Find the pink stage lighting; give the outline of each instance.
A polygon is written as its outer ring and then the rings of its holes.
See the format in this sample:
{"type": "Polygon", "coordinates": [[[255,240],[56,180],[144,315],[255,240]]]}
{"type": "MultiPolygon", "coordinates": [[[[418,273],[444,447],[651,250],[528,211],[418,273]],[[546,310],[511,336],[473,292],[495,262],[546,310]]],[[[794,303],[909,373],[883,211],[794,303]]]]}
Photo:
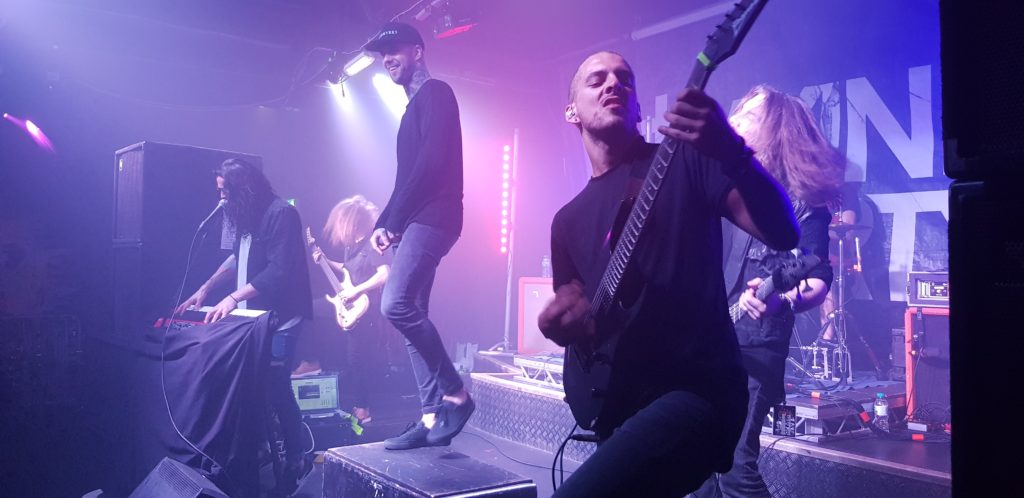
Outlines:
{"type": "Polygon", "coordinates": [[[55,152],[54,146],[42,130],[34,123],[30,120],[21,120],[7,113],[3,113],[3,118],[8,121],[13,123],[26,131],[38,146],[50,152],[55,152]]]}
{"type": "Polygon", "coordinates": [[[508,236],[509,214],[508,203],[510,185],[508,179],[508,172],[510,169],[510,158],[511,147],[505,144],[503,147],[502,161],[503,175],[502,183],[501,222],[500,252],[504,254],[508,252],[508,244],[509,240],[508,236]]]}

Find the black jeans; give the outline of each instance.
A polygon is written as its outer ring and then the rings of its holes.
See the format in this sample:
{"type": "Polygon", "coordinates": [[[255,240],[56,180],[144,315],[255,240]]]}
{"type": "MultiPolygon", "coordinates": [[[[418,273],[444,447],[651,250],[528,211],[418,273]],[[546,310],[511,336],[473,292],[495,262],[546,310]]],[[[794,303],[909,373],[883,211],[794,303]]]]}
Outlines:
{"type": "Polygon", "coordinates": [[[685,390],[671,391],[659,397],[631,417],[600,444],[596,452],[581,465],[554,494],[555,498],[632,497],[667,497],[678,498],[695,489],[714,472],[728,467],[729,449],[734,447],[742,425],[745,399],[742,387],[738,385],[730,397],[714,404],[704,397],[685,390]]]}
{"type": "Polygon", "coordinates": [[[386,344],[385,331],[382,326],[383,317],[373,311],[369,311],[352,330],[344,333],[344,337],[346,341],[346,360],[343,372],[344,385],[350,395],[353,407],[364,408],[370,408],[370,385],[378,386],[383,378],[387,360],[385,353],[386,344]]]}
{"type": "Polygon", "coordinates": [[[414,374],[417,380],[423,413],[435,413],[440,409],[443,396],[456,393],[463,388],[463,383],[452,363],[437,330],[428,317],[429,298],[438,264],[454,244],[459,236],[441,229],[413,222],[407,227],[395,252],[388,279],[383,291],[381,307],[383,315],[392,323],[405,338],[414,374]]]}
{"type": "Polygon", "coordinates": [[[782,402],[785,396],[784,386],[785,354],[766,347],[748,347],[740,347],[744,365],[748,373],[748,391],[749,397],[747,415],[739,442],[734,451],[733,466],[727,473],[715,475],[708,479],[693,496],[700,498],[735,497],[771,497],[758,467],[758,460],[760,448],[760,436],[764,420],[771,407],[782,402]]]}
{"type": "Polygon", "coordinates": [[[295,366],[295,347],[303,324],[301,323],[287,330],[276,332],[272,335],[271,352],[271,363],[268,373],[267,393],[271,406],[277,415],[281,428],[285,449],[286,458],[290,461],[297,461],[305,454],[305,435],[303,430],[301,413],[294,395],[291,384],[290,375],[295,366]]]}

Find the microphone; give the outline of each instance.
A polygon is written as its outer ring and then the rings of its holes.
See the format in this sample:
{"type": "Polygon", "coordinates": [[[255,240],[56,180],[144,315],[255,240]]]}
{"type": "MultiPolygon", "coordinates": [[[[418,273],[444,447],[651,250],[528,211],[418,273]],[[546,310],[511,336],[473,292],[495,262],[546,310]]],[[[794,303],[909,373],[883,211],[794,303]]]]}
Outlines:
{"type": "Polygon", "coordinates": [[[219,212],[224,209],[227,203],[227,199],[221,199],[217,205],[214,209],[200,224],[198,230],[203,230],[213,217],[219,212]]]}

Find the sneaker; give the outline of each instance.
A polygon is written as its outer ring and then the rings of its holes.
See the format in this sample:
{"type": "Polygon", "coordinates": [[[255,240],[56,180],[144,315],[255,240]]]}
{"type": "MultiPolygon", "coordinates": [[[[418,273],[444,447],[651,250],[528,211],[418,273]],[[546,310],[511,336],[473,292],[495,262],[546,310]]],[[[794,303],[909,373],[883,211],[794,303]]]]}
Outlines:
{"type": "Polygon", "coordinates": [[[352,414],[358,421],[360,425],[365,425],[373,421],[368,408],[354,407],[352,413],[352,414]]]}
{"type": "Polygon", "coordinates": [[[312,362],[302,361],[291,374],[291,378],[300,378],[322,374],[322,370],[318,362],[314,361],[312,362]]]}
{"type": "Polygon", "coordinates": [[[428,435],[430,431],[421,420],[414,424],[410,424],[400,435],[384,440],[386,450],[404,450],[430,446],[446,446],[450,444],[450,439],[444,440],[436,440],[433,442],[428,441],[428,435]]]}
{"type": "Polygon", "coordinates": [[[429,432],[426,438],[428,442],[433,443],[441,441],[447,441],[446,445],[463,429],[475,409],[475,403],[471,397],[467,397],[467,401],[459,405],[445,401],[437,413],[437,420],[433,427],[429,432]]]}

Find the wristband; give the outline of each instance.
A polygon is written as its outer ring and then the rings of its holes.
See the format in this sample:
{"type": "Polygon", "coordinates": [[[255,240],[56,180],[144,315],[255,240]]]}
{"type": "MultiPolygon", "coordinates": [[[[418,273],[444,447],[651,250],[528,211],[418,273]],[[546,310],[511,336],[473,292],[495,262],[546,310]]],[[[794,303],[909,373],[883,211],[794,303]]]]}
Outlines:
{"type": "Polygon", "coordinates": [[[239,304],[239,300],[232,295],[234,294],[229,293],[228,297],[229,297],[237,304],[235,305],[239,304]]]}
{"type": "Polygon", "coordinates": [[[788,303],[790,311],[795,309],[795,304],[792,298],[790,298],[787,294],[783,293],[779,293],[779,298],[787,303],[788,303]]]}

